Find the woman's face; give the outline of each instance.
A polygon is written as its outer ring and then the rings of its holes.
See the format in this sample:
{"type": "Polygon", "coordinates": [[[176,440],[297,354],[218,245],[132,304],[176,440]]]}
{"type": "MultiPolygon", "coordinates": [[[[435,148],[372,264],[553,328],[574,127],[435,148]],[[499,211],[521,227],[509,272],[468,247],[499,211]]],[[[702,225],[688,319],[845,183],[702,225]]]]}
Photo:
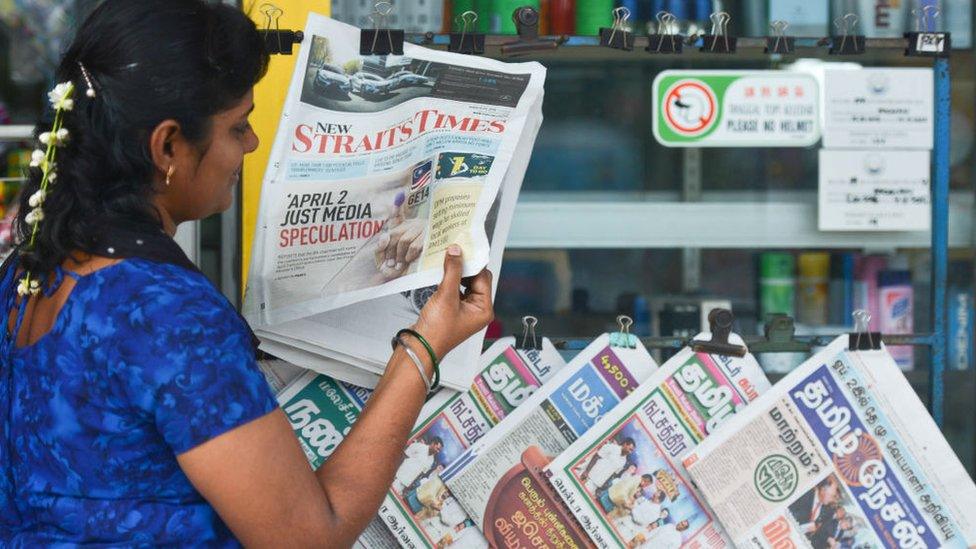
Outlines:
{"type": "Polygon", "coordinates": [[[254,151],[260,143],[247,118],[254,108],[253,91],[249,91],[240,102],[229,109],[213,116],[209,143],[201,147],[194,158],[188,158],[178,163],[170,185],[175,188],[165,190],[173,199],[171,203],[176,211],[171,213],[177,222],[203,218],[226,210],[233,204],[233,189],[239,182],[244,155],[254,151]]]}

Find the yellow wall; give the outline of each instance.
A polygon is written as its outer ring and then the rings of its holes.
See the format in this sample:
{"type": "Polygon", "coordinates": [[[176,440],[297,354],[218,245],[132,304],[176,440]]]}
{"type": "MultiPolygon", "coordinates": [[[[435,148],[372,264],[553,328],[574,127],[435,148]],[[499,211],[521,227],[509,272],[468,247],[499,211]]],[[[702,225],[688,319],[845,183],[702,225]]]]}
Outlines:
{"type": "MultiPolygon", "coordinates": [[[[254,93],[255,109],[250,118],[252,125],[260,139],[260,146],[255,152],[245,157],[243,173],[241,225],[242,233],[242,284],[246,285],[262,180],[278,124],[299,48],[309,44],[308,39],[293,50],[295,55],[272,55],[267,75],[256,87],[254,93]]],[[[303,30],[310,10],[328,16],[330,12],[330,2],[326,0],[274,0],[274,4],[284,11],[278,22],[281,29],[303,30]]],[[[266,25],[266,19],[260,8],[266,0],[244,0],[244,9],[261,29],[266,25]]]]}

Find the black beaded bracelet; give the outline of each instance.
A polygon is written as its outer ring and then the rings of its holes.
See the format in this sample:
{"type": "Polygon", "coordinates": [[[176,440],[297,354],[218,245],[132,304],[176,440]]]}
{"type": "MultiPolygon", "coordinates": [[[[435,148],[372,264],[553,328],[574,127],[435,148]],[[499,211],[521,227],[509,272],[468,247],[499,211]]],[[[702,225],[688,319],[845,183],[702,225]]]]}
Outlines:
{"type": "Polygon", "coordinates": [[[439,365],[439,361],[432,347],[426,339],[421,334],[414,330],[409,328],[405,328],[396,333],[395,339],[399,339],[402,335],[406,334],[411,336],[416,339],[421,343],[428,353],[433,365],[433,379],[431,385],[431,390],[438,388],[440,380],[439,365]]]}

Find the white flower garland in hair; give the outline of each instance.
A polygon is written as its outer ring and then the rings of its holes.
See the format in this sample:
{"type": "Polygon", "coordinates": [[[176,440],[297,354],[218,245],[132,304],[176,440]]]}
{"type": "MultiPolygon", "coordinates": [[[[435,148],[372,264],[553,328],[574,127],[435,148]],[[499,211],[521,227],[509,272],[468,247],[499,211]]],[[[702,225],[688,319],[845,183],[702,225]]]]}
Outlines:
{"type": "MultiPolygon", "coordinates": [[[[63,116],[66,111],[71,111],[74,106],[74,85],[70,81],[57,85],[48,95],[49,100],[55,111],[55,116],[51,131],[39,134],[39,140],[46,148],[32,151],[30,166],[41,170],[42,175],[40,187],[28,200],[28,205],[33,209],[25,215],[25,222],[32,226],[31,235],[27,246],[28,250],[33,247],[40,224],[44,217],[42,206],[48,194],[49,185],[53,184],[57,178],[55,156],[57,148],[66,144],[70,136],[68,130],[63,127],[63,116]]],[[[40,292],[40,283],[28,270],[19,282],[17,290],[19,296],[35,295],[40,292]]]]}

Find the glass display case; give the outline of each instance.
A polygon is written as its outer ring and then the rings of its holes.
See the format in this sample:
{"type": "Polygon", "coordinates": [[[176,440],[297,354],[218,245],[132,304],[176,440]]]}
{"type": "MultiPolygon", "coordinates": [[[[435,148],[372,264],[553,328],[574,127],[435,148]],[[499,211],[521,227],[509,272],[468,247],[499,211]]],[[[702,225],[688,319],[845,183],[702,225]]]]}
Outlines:
{"type": "MultiPolygon", "coordinates": [[[[893,67],[932,66],[931,60],[906,57],[892,49],[843,58],[826,55],[825,49],[803,48],[797,56],[769,56],[755,50],[725,56],[692,52],[674,56],[616,51],[601,47],[563,47],[556,51],[520,56],[542,62],[548,69],[543,123],[525,179],[499,281],[496,309],[504,333],[520,333],[523,315],[538,316],[541,333],[558,338],[585,338],[616,327],[617,314],[631,315],[638,335],[689,337],[706,325],[702,311],[716,304],[731,304],[740,334],[762,334],[769,313],[786,313],[795,318],[797,335],[826,336],[852,331],[853,294],[878,277],[878,271],[899,271],[898,282],[915,300],[910,312],[914,334],[932,334],[932,236],[930,232],[823,232],[817,226],[818,145],[802,148],[667,148],[652,136],[652,81],[665,69],[792,69],[821,73],[827,66],[893,67]],[[789,302],[776,311],[764,305],[772,285],[791,287],[789,302]]],[[[948,223],[949,265],[947,315],[951,315],[945,387],[945,432],[972,473],[976,375],[972,366],[973,122],[973,56],[969,49],[952,53],[950,188],[948,223]]],[[[907,375],[923,400],[929,398],[930,347],[895,348],[910,366],[907,375]]],[[[760,354],[760,361],[775,379],[801,361],[806,354],[760,354]]]]}

